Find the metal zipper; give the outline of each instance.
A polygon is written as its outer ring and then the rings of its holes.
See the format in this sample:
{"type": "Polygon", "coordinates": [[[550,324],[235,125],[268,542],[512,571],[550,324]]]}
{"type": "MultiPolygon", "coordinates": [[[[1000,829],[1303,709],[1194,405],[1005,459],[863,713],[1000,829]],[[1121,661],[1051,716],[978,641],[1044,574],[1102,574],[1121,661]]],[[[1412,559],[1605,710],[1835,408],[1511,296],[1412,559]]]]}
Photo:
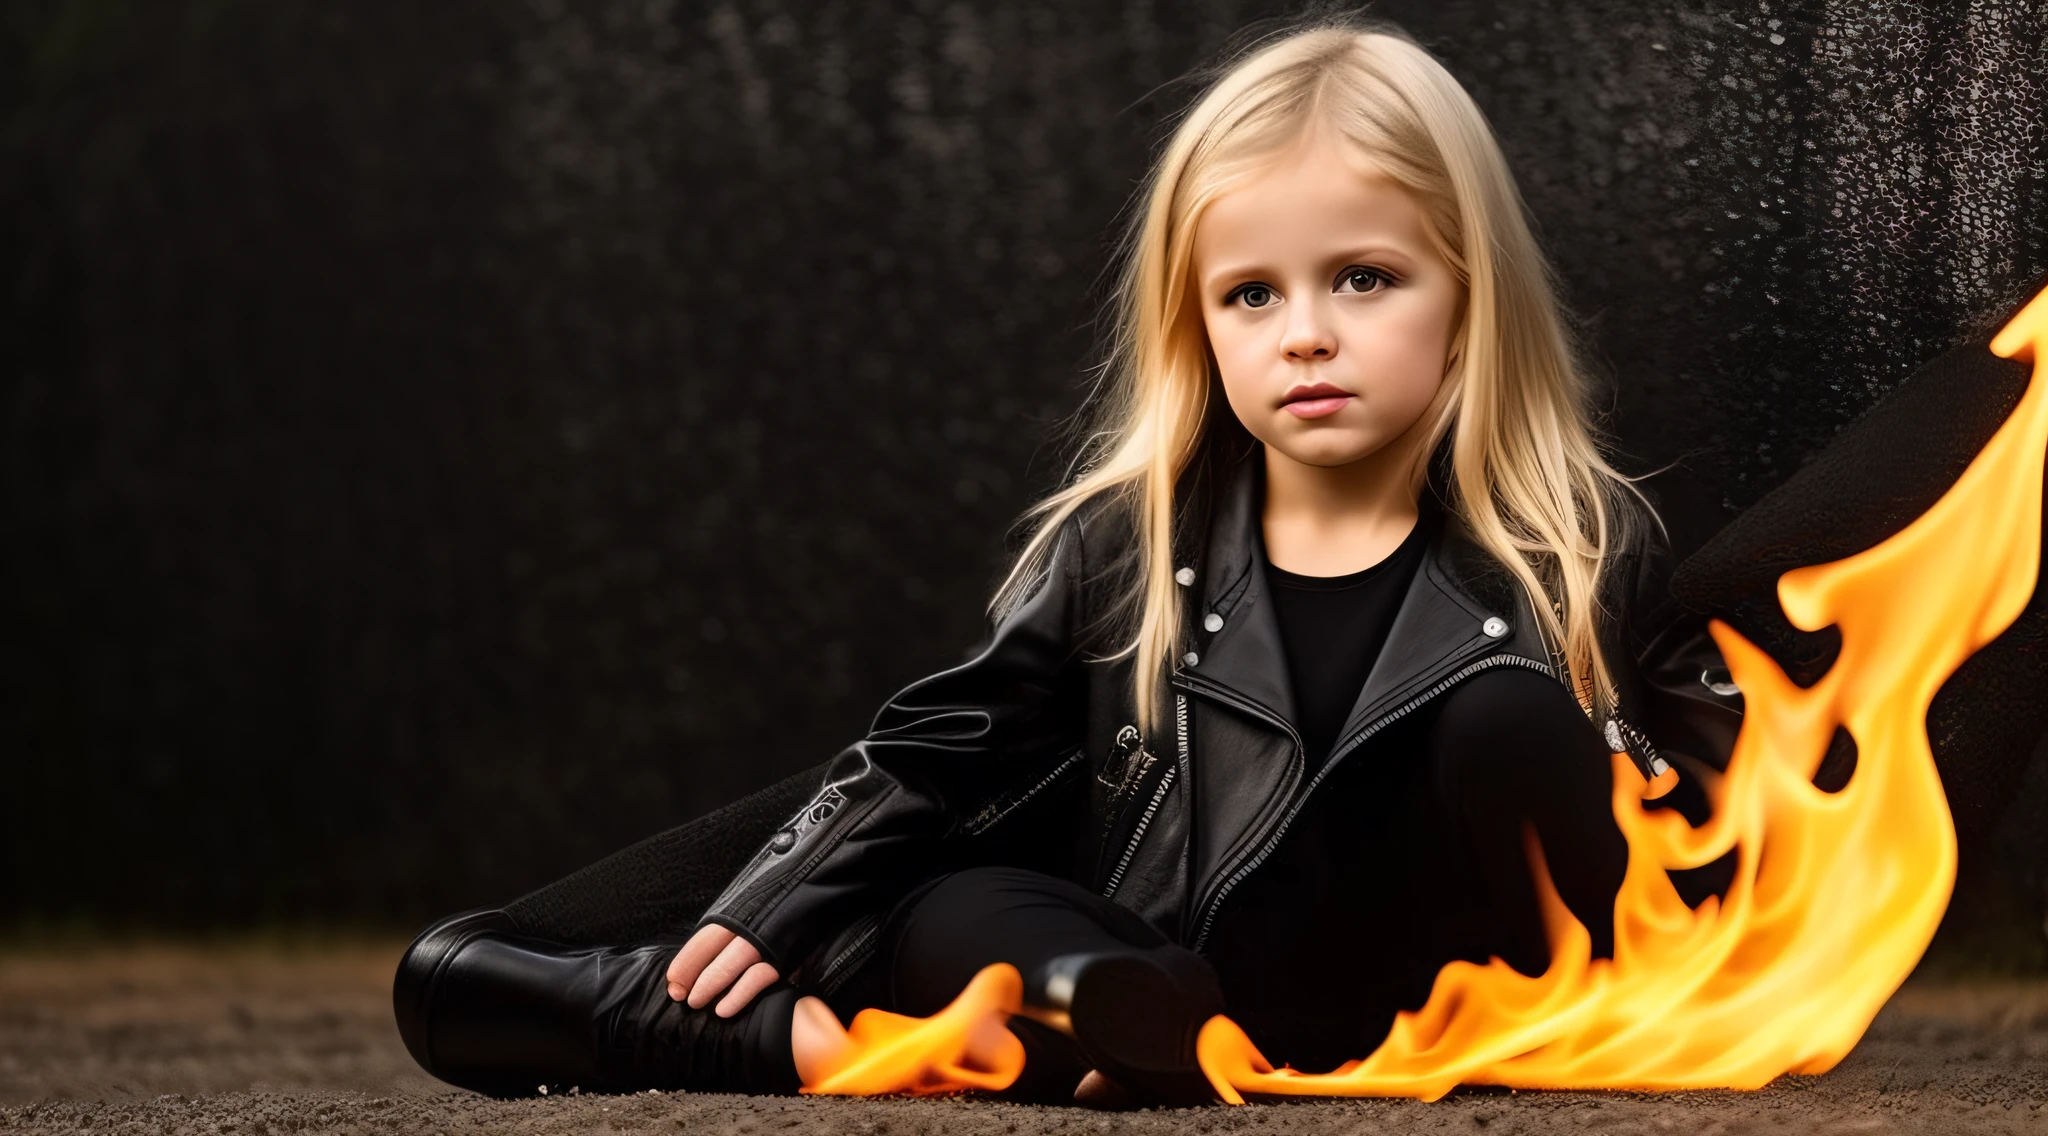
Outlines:
{"type": "Polygon", "coordinates": [[[961,829],[970,835],[977,835],[992,826],[1062,776],[1084,756],[1084,747],[1078,745],[1062,762],[1024,793],[1008,802],[998,812],[993,802],[961,829]]]}
{"type": "MultiPolygon", "coordinates": [[[[1221,905],[1231,891],[1269,856],[1317,787],[1345,756],[1374,734],[1413,711],[1471,675],[1502,665],[1522,666],[1555,678],[1555,670],[1547,664],[1509,654],[1490,656],[1463,667],[1362,728],[1334,750],[1267,838],[1257,853],[1233,872],[1205,905],[1202,924],[1191,948],[1199,952],[1205,944],[1221,905]]],[[[1296,736],[1297,752],[1301,744],[1296,736]]]]}
{"type": "Polygon", "coordinates": [[[1625,736],[1627,744],[1620,748],[1625,750],[1646,778],[1654,779],[1669,769],[1671,765],[1662,758],[1649,738],[1618,714],[1610,715],[1609,722],[1616,726],[1618,734],[1625,736]]]}
{"type": "MultiPolygon", "coordinates": [[[[1095,780],[1108,790],[1100,821],[1100,839],[1108,842],[1131,796],[1142,784],[1142,780],[1150,771],[1158,758],[1146,748],[1135,725],[1125,725],[1119,732],[1112,748],[1113,761],[1119,768],[1119,775],[1112,780],[1098,774],[1095,780]]],[[[1105,762],[1104,774],[1109,773],[1112,762],[1105,762]]]]}
{"type": "Polygon", "coordinates": [[[1185,696],[1177,692],[1175,696],[1176,702],[1175,716],[1176,720],[1177,751],[1177,760],[1179,767],[1185,768],[1189,765],[1190,747],[1188,733],[1189,713],[1185,696]]]}
{"type": "Polygon", "coordinates": [[[1107,898],[1113,897],[1152,819],[1173,782],[1177,771],[1188,762],[1189,747],[1187,730],[1188,716],[1185,695],[1176,692],[1175,716],[1178,763],[1167,767],[1152,797],[1134,830],[1130,841],[1101,893],[1107,898]]]}

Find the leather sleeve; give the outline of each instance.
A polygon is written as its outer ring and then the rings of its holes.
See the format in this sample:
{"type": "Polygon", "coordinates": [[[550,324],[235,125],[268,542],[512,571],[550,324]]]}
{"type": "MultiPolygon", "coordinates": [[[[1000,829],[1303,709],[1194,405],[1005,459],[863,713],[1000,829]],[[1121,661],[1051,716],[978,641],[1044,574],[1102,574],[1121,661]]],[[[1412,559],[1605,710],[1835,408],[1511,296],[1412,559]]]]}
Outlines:
{"type": "Polygon", "coordinates": [[[1075,634],[1081,579],[1079,522],[1071,517],[1061,528],[1044,578],[1030,597],[993,625],[966,662],[909,684],[881,707],[868,734],[831,759],[817,794],[768,840],[712,904],[699,924],[723,924],[747,939],[785,975],[822,938],[859,915],[887,905],[946,864],[949,838],[979,811],[1038,782],[1081,745],[1086,691],[1075,634]]]}

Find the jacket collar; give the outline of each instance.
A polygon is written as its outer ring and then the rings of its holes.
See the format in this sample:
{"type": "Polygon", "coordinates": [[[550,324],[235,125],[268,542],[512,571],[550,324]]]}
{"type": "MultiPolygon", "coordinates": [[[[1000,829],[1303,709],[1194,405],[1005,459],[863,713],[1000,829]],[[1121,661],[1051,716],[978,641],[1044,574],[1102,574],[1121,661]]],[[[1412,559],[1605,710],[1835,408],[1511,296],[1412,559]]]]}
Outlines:
{"type": "MultiPolygon", "coordinates": [[[[1493,654],[1514,654],[1547,669],[1550,657],[1520,590],[1465,533],[1457,518],[1426,491],[1420,523],[1433,526],[1429,547],[1340,735],[1342,739],[1468,664],[1493,654]]],[[[1188,591],[1200,601],[1188,614],[1186,639],[1193,661],[1183,657],[1175,678],[1196,690],[1207,689],[1253,703],[1292,726],[1298,722],[1289,672],[1265,569],[1262,523],[1265,482],[1263,449],[1256,447],[1217,473],[1196,586],[1188,591]],[[1211,615],[1222,620],[1216,631],[1206,629],[1211,615]]]]}

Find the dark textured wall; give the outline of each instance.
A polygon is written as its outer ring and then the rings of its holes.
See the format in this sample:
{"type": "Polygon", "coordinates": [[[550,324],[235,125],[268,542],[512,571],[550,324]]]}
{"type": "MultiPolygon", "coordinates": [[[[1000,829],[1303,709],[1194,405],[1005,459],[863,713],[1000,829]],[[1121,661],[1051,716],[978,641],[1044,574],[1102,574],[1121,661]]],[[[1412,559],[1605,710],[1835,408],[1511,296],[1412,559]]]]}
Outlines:
{"type": "MultiPolygon", "coordinates": [[[[190,924],[307,915],[405,919],[506,896],[829,755],[903,682],[951,661],[974,639],[1014,515],[1062,469],[1053,427],[1080,402],[1114,226],[1165,120],[1195,89],[1175,80],[1277,4],[565,0],[317,3],[300,0],[15,0],[0,15],[0,449],[6,553],[0,572],[0,914],[190,924]]],[[[1439,51],[1492,116],[1614,392],[1610,428],[1629,468],[1661,467],[1680,540],[1696,542],[1787,474],[1914,364],[1986,328],[2048,268],[2048,182],[2042,156],[2043,3],[1425,2],[1379,5],[1439,51]]]]}

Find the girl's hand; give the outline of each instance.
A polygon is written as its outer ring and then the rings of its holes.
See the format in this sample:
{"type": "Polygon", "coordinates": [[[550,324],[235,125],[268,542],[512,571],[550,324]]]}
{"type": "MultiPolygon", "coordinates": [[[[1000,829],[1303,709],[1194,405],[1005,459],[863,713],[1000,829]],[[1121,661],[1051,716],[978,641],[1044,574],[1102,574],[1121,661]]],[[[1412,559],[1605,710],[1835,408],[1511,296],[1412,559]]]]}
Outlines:
{"type": "Polygon", "coordinates": [[[668,995],[674,1000],[687,1002],[693,1008],[702,1008],[722,991],[727,991],[714,1010],[719,1017],[731,1017],[745,1007],[754,996],[781,977],[774,967],[762,961],[756,948],[727,928],[709,924],[697,931],[679,952],[667,970],[668,995]]]}

